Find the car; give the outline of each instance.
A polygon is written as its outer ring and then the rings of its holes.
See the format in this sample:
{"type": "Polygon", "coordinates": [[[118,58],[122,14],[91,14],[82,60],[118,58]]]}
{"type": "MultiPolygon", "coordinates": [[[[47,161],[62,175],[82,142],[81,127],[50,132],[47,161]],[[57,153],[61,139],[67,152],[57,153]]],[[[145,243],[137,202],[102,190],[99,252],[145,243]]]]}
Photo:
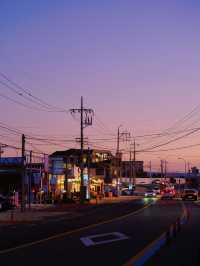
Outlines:
{"type": "Polygon", "coordinates": [[[161,199],[173,199],[175,196],[175,191],[170,189],[166,189],[162,191],[161,192],[161,199]]]}
{"type": "Polygon", "coordinates": [[[158,195],[161,193],[161,189],[158,187],[154,187],[153,190],[154,194],[155,192],[157,196],[158,195]]]}
{"type": "Polygon", "coordinates": [[[121,195],[127,195],[125,196],[133,195],[133,190],[127,189],[129,188],[125,188],[121,190],[121,195]]]}
{"type": "Polygon", "coordinates": [[[10,198],[5,197],[1,195],[0,198],[0,211],[3,211],[13,209],[15,207],[12,203],[10,199],[10,198]]]}
{"type": "Polygon", "coordinates": [[[147,190],[144,195],[146,196],[144,197],[156,197],[156,193],[152,190],[147,190]]]}
{"type": "Polygon", "coordinates": [[[198,200],[198,191],[195,189],[184,189],[184,190],[181,197],[182,197],[182,200],[196,200],[194,201],[198,200]]]}

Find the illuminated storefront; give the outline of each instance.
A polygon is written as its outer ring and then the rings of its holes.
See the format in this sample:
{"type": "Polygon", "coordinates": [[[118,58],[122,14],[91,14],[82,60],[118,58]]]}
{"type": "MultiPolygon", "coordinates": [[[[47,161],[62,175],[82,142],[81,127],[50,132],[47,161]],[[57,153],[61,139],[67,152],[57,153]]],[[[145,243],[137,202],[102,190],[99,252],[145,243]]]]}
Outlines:
{"type": "MultiPolygon", "coordinates": [[[[80,176],[80,149],[70,149],[66,151],[58,151],[54,153],[50,156],[50,166],[49,171],[51,175],[56,177],[55,191],[56,195],[61,195],[66,192],[68,197],[74,197],[74,195],[78,197],[80,194],[81,177],[80,176]]],[[[111,165],[111,160],[112,156],[111,152],[107,151],[95,150],[84,150],[83,157],[84,168],[83,179],[84,185],[86,189],[86,198],[90,199],[89,198],[95,194],[99,194],[104,195],[104,180],[106,176],[106,172],[105,168],[111,165]],[[105,166],[106,162],[108,164],[105,166]]]]}

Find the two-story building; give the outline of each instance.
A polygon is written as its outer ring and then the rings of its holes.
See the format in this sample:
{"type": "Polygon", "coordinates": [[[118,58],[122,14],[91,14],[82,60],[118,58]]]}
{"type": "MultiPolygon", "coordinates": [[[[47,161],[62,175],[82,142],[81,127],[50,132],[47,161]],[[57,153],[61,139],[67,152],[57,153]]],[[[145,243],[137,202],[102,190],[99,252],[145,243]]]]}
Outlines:
{"type": "MultiPolygon", "coordinates": [[[[63,195],[61,194],[67,193],[68,197],[69,197],[73,194],[79,195],[80,191],[81,178],[80,173],[80,167],[81,149],[70,149],[63,151],[57,151],[49,156],[49,182],[51,190],[55,195],[55,197],[59,197],[63,195]]],[[[112,173],[111,169],[112,161],[113,156],[110,151],[103,150],[89,149],[84,149],[83,152],[84,174],[84,182],[88,188],[88,197],[90,197],[89,193],[94,194],[102,194],[104,191],[104,184],[106,181],[111,179],[112,173]]]]}

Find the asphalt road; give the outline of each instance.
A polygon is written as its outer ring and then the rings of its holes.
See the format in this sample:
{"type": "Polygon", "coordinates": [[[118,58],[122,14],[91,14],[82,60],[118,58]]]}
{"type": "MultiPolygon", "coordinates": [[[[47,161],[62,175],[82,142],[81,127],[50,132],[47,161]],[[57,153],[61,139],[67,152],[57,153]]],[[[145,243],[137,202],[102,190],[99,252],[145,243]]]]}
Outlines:
{"type": "Polygon", "coordinates": [[[0,226],[0,250],[14,247],[23,244],[49,237],[53,235],[59,234],[64,232],[73,230],[90,225],[90,224],[94,224],[120,216],[140,209],[148,204],[148,202],[145,202],[141,199],[133,199],[135,200],[125,202],[113,203],[108,204],[96,205],[84,208],[77,211],[69,212],[68,211],[61,216],[57,217],[49,217],[44,219],[44,220],[26,224],[15,224],[8,226],[0,226]]]}
{"type": "Polygon", "coordinates": [[[191,202],[184,202],[184,203],[190,214],[187,224],[183,225],[179,234],[172,240],[170,244],[164,247],[144,265],[147,266],[152,266],[159,265],[166,266],[170,265],[183,266],[200,266],[200,247],[199,243],[200,227],[199,228],[200,220],[200,206],[195,203],[191,202]]]}
{"type": "Polygon", "coordinates": [[[140,251],[150,242],[159,236],[181,214],[181,206],[180,202],[171,200],[156,201],[153,205],[138,212],[123,217],[123,218],[104,223],[77,231],[78,228],[103,221],[105,217],[110,219],[130,212],[130,207],[133,212],[145,205],[141,200],[122,204],[117,206],[101,208],[101,211],[95,209],[93,213],[87,214],[70,222],[65,223],[64,220],[58,221],[47,221],[43,224],[33,226],[27,225],[27,230],[25,225],[16,226],[12,237],[8,227],[5,231],[0,234],[4,236],[0,241],[2,253],[0,250],[0,265],[56,265],[78,265],[122,265],[128,260],[140,251]],[[47,239],[39,243],[37,242],[27,246],[26,244],[15,250],[5,251],[6,248],[18,246],[22,244],[31,242],[58,233],[69,231],[76,229],[76,231],[70,233],[66,233],[53,239],[47,239]]]}

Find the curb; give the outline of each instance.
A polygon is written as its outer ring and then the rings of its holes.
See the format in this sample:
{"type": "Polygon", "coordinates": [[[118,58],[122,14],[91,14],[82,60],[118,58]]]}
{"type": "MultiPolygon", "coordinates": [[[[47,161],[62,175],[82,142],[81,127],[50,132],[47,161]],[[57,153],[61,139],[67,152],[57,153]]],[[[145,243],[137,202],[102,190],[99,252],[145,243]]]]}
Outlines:
{"type": "Polygon", "coordinates": [[[7,221],[0,221],[0,225],[8,225],[23,224],[28,224],[33,223],[32,219],[31,221],[23,220],[15,221],[17,220],[13,221],[5,220],[7,221]]]}
{"type": "Polygon", "coordinates": [[[124,266],[141,266],[145,264],[153,255],[165,245],[169,244],[176,236],[181,230],[181,226],[188,222],[190,215],[188,211],[183,204],[183,212],[181,216],[173,223],[172,223],[168,229],[168,230],[163,233],[156,239],[146,246],[145,248],[123,265],[124,266]]]}

